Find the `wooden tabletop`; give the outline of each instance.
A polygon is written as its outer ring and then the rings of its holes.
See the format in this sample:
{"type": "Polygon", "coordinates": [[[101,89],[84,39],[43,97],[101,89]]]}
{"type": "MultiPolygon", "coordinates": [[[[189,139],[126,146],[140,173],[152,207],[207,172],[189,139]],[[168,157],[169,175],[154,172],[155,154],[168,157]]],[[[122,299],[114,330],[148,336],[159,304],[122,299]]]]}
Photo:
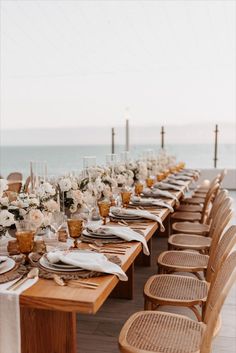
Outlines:
{"type": "MultiPolygon", "coordinates": [[[[20,302],[21,306],[30,308],[41,309],[56,310],[68,312],[92,313],[96,313],[120,280],[114,275],[105,275],[100,277],[90,278],[89,281],[99,284],[98,288],[94,290],[80,288],[66,287],[68,286],[62,287],[56,284],[53,280],[39,279],[37,283],[22,293],[20,297],[20,302]]],[[[121,267],[126,272],[143,249],[139,242],[128,242],[130,248],[127,249],[125,255],[118,255],[122,263],[121,267]]],[[[146,228],[143,232],[147,241],[151,238],[158,228],[158,224],[155,222],[146,220],[144,224],[146,228]]],[[[170,212],[168,208],[161,208],[159,215],[164,221],[170,212]]],[[[175,205],[175,200],[171,199],[165,199],[169,204],[173,206],[175,205]]],[[[181,192],[173,192],[173,194],[179,198],[184,194],[181,192]]]]}

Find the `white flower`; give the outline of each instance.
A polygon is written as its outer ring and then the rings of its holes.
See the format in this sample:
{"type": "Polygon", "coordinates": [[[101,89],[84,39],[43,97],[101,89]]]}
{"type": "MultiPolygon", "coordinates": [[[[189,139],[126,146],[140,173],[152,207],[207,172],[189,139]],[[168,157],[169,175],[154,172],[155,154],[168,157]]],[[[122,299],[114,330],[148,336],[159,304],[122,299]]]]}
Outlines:
{"type": "Polygon", "coordinates": [[[43,225],[46,227],[50,225],[51,223],[52,214],[51,212],[47,212],[43,211],[43,225]]]}
{"type": "Polygon", "coordinates": [[[31,209],[28,214],[27,217],[36,227],[40,227],[42,224],[44,220],[44,216],[42,212],[40,210],[36,209],[31,209]]]}
{"type": "Polygon", "coordinates": [[[70,206],[70,211],[71,213],[75,213],[77,210],[77,205],[74,204],[70,206]]]}
{"type": "Polygon", "coordinates": [[[0,197],[2,196],[3,192],[7,190],[8,188],[8,181],[5,179],[0,179],[0,197]]]}
{"type": "Polygon", "coordinates": [[[5,207],[7,207],[9,205],[9,201],[8,197],[4,197],[0,198],[0,204],[5,207]]]}
{"type": "Polygon", "coordinates": [[[126,183],[126,179],[124,175],[120,174],[118,175],[117,176],[117,183],[120,184],[125,184],[126,183]]]}
{"type": "Polygon", "coordinates": [[[43,204],[45,209],[48,211],[53,213],[54,212],[60,211],[60,209],[59,204],[55,201],[51,199],[51,200],[44,202],[44,204],[43,204]]]}
{"type": "Polygon", "coordinates": [[[77,190],[78,189],[78,185],[76,181],[74,179],[73,181],[72,179],[71,186],[73,190],[77,190]]]}
{"type": "Polygon", "coordinates": [[[68,178],[63,178],[65,179],[61,179],[59,182],[59,186],[61,191],[64,192],[68,191],[72,188],[72,184],[70,179],[68,178]]]}
{"type": "Polygon", "coordinates": [[[25,209],[21,208],[19,210],[19,215],[24,218],[27,213],[27,211],[25,209]]]}
{"type": "Polygon", "coordinates": [[[7,210],[1,210],[0,213],[0,226],[5,227],[9,227],[15,223],[14,219],[14,215],[7,210]]]}
{"type": "Polygon", "coordinates": [[[38,198],[30,198],[29,201],[29,205],[39,206],[40,202],[38,198]]]}
{"type": "Polygon", "coordinates": [[[47,182],[45,182],[42,184],[46,193],[51,195],[54,196],[56,192],[55,190],[51,184],[47,182]]]}

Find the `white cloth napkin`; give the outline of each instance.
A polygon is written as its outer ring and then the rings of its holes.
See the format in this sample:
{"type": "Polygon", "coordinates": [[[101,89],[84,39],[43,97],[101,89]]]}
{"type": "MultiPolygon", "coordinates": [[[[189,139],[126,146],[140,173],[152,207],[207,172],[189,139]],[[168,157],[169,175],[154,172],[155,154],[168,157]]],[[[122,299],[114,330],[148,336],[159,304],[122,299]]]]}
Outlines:
{"type": "Polygon", "coordinates": [[[120,280],[125,281],[129,280],[127,276],[121,268],[121,267],[114,263],[108,260],[106,256],[100,253],[96,253],[91,251],[86,251],[80,250],[82,251],[75,251],[67,252],[59,251],[51,252],[47,253],[47,258],[50,263],[56,263],[60,261],[66,264],[73,265],[87,270],[94,271],[102,272],[116,275],[120,280]]]}
{"type": "Polygon", "coordinates": [[[15,290],[7,290],[10,285],[16,283],[17,279],[0,285],[0,353],[21,353],[21,342],[20,319],[20,312],[19,295],[25,290],[30,287],[37,282],[38,278],[33,279],[29,279],[23,284],[15,290]]]}
{"type": "Polygon", "coordinates": [[[110,211],[114,216],[118,214],[121,216],[123,215],[132,216],[134,215],[139,217],[156,221],[160,225],[160,229],[163,233],[165,230],[164,226],[160,217],[149,212],[145,210],[133,209],[126,209],[115,207],[111,207],[110,211]]]}
{"type": "Polygon", "coordinates": [[[101,230],[103,233],[116,235],[118,237],[127,241],[138,241],[142,243],[143,247],[143,251],[145,255],[150,255],[146,240],[142,235],[128,227],[123,227],[111,226],[113,227],[105,226],[94,226],[92,227],[86,228],[91,231],[97,231],[101,230]]]}
{"type": "Polygon", "coordinates": [[[154,187],[154,188],[167,189],[179,191],[183,191],[183,187],[171,184],[172,183],[163,182],[159,182],[155,184],[154,187]]]}
{"type": "Polygon", "coordinates": [[[181,180],[185,181],[183,180],[189,181],[193,179],[191,178],[193,177],[182,174],[179,174],[177,175],[172,175],[171,178],[177,180],[181,180]]]}
{"type": "Polygon", "coordinates": [[[166,178],[166,182],[168,182],[170,184],[180,186],[183,188],[184,186],[184,190],[189,191],[189,188],[187,184],[186,185],[186,181],[180,180],[178,180],[172,179],[170,176],[167,180],[166,178]]]}
{"type": "Polygon", "coordinates": [[[165,190],[161,190],[156,188],[156,189],[149,190],[151,189],[146,189],[143,191],[143,195],[145,196],[156,197],[164,197],[168,198],[173,199],[175,200],[177,205],[179,204],[179,201],[177,197],[171,193],[165,190]]]}
{"type": "Polygon", "coordinates": [[[138,205],[146,207],[145,206],[153,205],[151,206],[158,206],[166,208],[168,208],[172,214],[174,211],[173,207],[167,203],[160,199],[145,198],[141,198],[137,196],[134,196],[132,199],[133,202],[138,206],[138,205]]]}

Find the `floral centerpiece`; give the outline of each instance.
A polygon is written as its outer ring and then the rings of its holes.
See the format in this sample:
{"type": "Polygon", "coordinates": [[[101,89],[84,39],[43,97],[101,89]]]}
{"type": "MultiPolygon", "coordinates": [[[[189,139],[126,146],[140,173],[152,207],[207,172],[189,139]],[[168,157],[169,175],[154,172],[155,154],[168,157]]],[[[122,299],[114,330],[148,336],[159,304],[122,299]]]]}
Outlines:
{"type": "Polygon", "coordinates": [[[6,193],[6,192],[8,188],[8,181],[4,179],[0,179],[0,237],[1,237],[6,234],[7,230],[9,230],[12,225],[14,225],[15,221],[14,216],[11,212],[8,211],[8,206],[9,208],[10,201],[6,193]]]}

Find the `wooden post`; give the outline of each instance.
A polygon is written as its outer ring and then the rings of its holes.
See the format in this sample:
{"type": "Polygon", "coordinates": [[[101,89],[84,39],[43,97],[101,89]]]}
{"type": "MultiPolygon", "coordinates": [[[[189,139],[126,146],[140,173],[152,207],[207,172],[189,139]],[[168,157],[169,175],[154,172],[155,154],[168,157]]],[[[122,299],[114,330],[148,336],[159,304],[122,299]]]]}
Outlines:
{"type": "Polygon", "coordinates": [[[162,126],[161,129],[161,147],[163,150],[164,146],[164,137],[165,131],[164,130],[164,126],[162,126]]]}
{"type": "Polygon", "coordinates": [[[112,130],[112,138],[111,153],[114,154],[115,152],[115,140],[114,142],[115,132],[113,127],[112,130]]]}
{"type": "Polygon", "coordinates": [[[215,132],[215,136],[214,151],[214,168],[217,168],[217,163],[218,157],[217,159],[218,145],[218,135],[219,129],[218,131],[218,126],[216,123],[214,134],[215,132]]]}
{"type": "Polygon", "coordinates": [[[130,120],[126,119],[126,146],[125,151],[128,152],[129,152],[129,121],[130,120]]]}

